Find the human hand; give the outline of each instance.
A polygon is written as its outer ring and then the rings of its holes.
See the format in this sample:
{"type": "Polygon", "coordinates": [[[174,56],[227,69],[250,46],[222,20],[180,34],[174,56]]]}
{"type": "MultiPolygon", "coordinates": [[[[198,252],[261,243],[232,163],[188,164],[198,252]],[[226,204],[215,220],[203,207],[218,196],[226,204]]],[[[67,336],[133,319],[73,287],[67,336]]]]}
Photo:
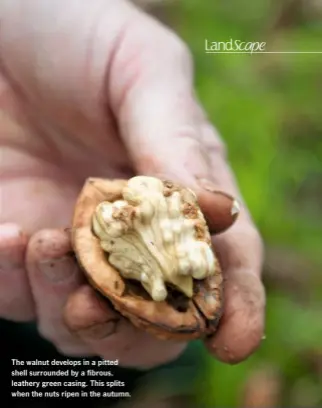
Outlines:
{"type": "MultiPolygon", "coordinates": [[[[209,123],[193,92],[193,76],[191,58],[185,46],[174,34],[125,1],[95,0],[88,2],[77,0],[66,2],[62,0],[46,1],[2,0],[0,7],[2,22],[0,44],[1,72],[1,124],[0,143],[2,158],[0,163],[2,208],[1,215],[0,261],[3,267],[0,276],[0,315],[15,320],[37,319],[40,333],[64,353],[72,355],[98,354],[107,359],[118,358],[124,366],[150,367],[173,359],[184,349],[184,344],[160,341],[136,329],[107,306],[86,283],[72,256],[69,236],[62,228],[69,226],[77,196],[86,177],[128,178],[136,174],[165,176],[197,190],[210,226],[216,222],[215,201],[209,189],[222,190],[239,197],[235,180],[225,159],[225,149],[213,127],[209,123]],[[28,279],[23,264],[25,253],[28,279]]],[[[225,310],[218,332],[205,343],[209,351],[223,361],[238,362],[254,351],[260,342],[263,334],[265,297],[260,277],[263,245],[244,205],[238,221],[229,231],[213,238],[225,276],[225,310]]]]}

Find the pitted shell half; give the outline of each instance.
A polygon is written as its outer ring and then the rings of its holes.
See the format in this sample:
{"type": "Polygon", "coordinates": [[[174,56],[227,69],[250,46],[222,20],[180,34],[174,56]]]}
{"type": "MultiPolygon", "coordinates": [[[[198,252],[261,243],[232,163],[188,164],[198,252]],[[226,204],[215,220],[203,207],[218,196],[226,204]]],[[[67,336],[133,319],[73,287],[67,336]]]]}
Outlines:
{"type": "MultiPolygon", "coordinates": [[[[167,296],[165,300],[155,302],[138,280],[125,278],[116,267],[109,262],[109,255],[103,248],[101,242],[93,228],[93,218],[99,205],[104,202],[113,203],[124,199],[124,192],[128,191],[128,180],[114,180],[95,178],[88,178],[85,183],[76,203],[72,225],[72,244],[76,257],[91,285],[110,301],[116,310],[136,326],[162,339],[176,339],[181,341],[202,338],[215,332],[222,314],[223,298],[223,281],[219,262],[214,254],[213,259],[212,273],[202,279],[192,279],[192,296],[187,296],[174,285],[167,285],[167,296]]],[[[184,190],[182,187],[169,181],[164,181],[164,194],[168,197],[175,192],[184,190]]]]}

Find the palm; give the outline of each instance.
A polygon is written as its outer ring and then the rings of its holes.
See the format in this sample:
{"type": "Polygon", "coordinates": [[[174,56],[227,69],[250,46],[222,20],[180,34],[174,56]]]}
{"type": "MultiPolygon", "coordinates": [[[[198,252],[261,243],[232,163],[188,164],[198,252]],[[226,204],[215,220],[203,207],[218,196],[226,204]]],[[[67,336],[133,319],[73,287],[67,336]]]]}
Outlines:
{"type": "MultiPolygon", "coordinates": [[[[31,105],[23,105],[18,96],[8,89],[6,83],[2,80],[2,88],[6,95],[6,100],[10,102],[2,108],[5,114],[0,121],[0,146],[2,153],[2,159],[0,163],[0,173],[3,177],[2,192],[3,201],[0,222],[16,222],[29,234],[43,228],[51,228],[64,227],[70,224],[74,204],[78,194],[86,178],[91,176],[114,177],[128,177],[131,173],[126,152],[115,132],[112,120],[108,121],[109,125],[102,131],[97,123],[87,121],[77,122],[67,121],[62,124],[59,120],[50,120],[47,124],[43,115],[33,111],[31,105]],[[13,107],[8,105],[13,100],[13,107]]],[[[101,122],[106,123],[109,118],[100,118],[101,122]]]]}

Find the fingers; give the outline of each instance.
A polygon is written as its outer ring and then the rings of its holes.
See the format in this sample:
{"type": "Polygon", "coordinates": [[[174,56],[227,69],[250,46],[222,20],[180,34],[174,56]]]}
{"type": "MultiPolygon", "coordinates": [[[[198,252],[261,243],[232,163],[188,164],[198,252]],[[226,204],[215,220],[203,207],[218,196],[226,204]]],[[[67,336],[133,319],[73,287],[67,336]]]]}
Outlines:
{"type": "Polygon", "coordinates": [[[39,330],[43,337],[50,341],[62,352],[69,355],[99,355],[107,359],[119,359],[121,365],[146,368],[174,359],[184,348],[185,344],[175,344],[159,341],[136,329],[126,320],[109,307],[107,300],[103,299],[89,286],[85,284],[76,262],[71,253],[69,237],[64,231],[54,230],[45,230],[36,234],[31,238],[27,252],[27,264],[30,282],[35,301],[38,319],[39,330]]]}
{"type": "Polygon", "coordinates": [[[72,332],[76,333],[86,343],[92,348],[95,353],[106,359],[113,360],[119,360],[120,365],[129,367],[146,368],[150,368],[165,363],[174,359],[184,350],[186,344],[159,340],[144,332],[135,328],[131,323],[121,316],[110,307],[107,301],[95,292],[92,288],[87,285],[83,285],[70,297],[65,309],[65,319],[66,323],[72,332]]]}
{"type": "Polygon", "coordinates": [[[63,308],[70,294],[79,287],[83,280],[82,275],[71,252],[71,247],[69,236],[66,232],[58,230],[44,230],[35,234],[30,240],[27,251],[27,256],[26,260],[30,283],[34,297],[37,314],[39,330],[42,336],[51,342],[62,352],[69,355],[88,355],[89,351],[81,341],[70,333],[63,320],[63,308]]]}
{"type": "Polygon", "coordinates": [[[239,202],[235,197],[221,191],[217,191],[207,180],[199,179],[199,188],[197,189],[199,206],[202,210],[208,225],[211,234],[219,234],[230,228],[235,222],[239,216],[240,212],[240,206],[239,202]]]}
{"type": "Polygon", "coordinates": [[[24,264],[24,260],[27,243],[27,237],[23,234],[21,230],[17,225],[8,223],[0,225],[0,317],[3,318],[16,321],[25,321],[32,320],[35,316],[34,311],[34,307],[31,293],[24,264]]]}
{"type": "Polygon", "coordinates": [[[111,98],[111,105],[118,122],[121,135],[139,174],[154,174],[163,172],[166,162],[166,174],[169,178],[179,173],[181,178],[190,179],[192,175],[188,170],[190,159],[194,159],[194,167],[197,175],[205,178],[208,174],[203,151],[198,139],[198,130],[196,122],[196,112],[192,92],[192,67],[190,55],[181,41],[169,31],[146,17],[142,18],[132,25],[128,31],[124,33],[121,44],[114,57],[110,75],[109,87],[111,98]],[[148,37],[145,32],[150,32],[148,37]],[[136,52],[130,51],[134,48],[136,52]]]}
{"type": "MultiPolygon", "coordinates": [[[[224,285],[224,314],[217,333],[210,339],[206,343],[208,350],[221,360],[230,363],[236,363],[243,360],[256,350],[260,344],[264,333],[265,307],[265,292],[260,278],[263,259],[263,246],[260,236],[253,223],[244,203],[241,207],[237,222],[229,230],[213,239],[215,249],[222,267],[225,281],[224,285]]],[[[215,189],[222,189],[241,199],[235,179],[226,161],[222,149],[216,149],[213,141],[217,136],[214,130],[205,120],[201,128],[201,138],[210,155],[211,177],[210,186],[215,189]]]]}
{"type": "MultiPolygon", "coordinates": [[[[221,191],[238,198],[241,204],[241,209],[238,218],[232,216],[231,229],[218,236],[215,242],[215,248],[222,264],[225,281],[225,304],[224,315],[218,333],[207,342],[209,350],[221,360],[229,362],[238,362],[245,358],[259,346],[263,332],[265,296],[260,277],[262,258],[262,244],[245,205],[242,201],[235,179],[225,159],[225,148],[212,126],[208,123],[192,92],[191,65],[186,50],[177,43],[175,48],[171,39],[168,37],[168,52],[158,47],[159,57],[155,57],[158,65],[152,63],[145,70],[142,66],[141,77],[130,83],[119,109],[121,128],[125,142],[139,174],[154,175],[180,181],[196,190],[201,207],[213,232],[217,234],[225,230],[220,223],[224,214],[218,210],[222,205],[217,195],[211,191],[221,191]]],[[[236,207],[235,202],[230,209],[230,214],[235,214],[236,207]]]]}
{"type": "Polygon", "coordinates": [[[86,340],[99,340],[109,336],[116,331],[116,327],[120,320],[119,314],[110,307],[108,307],[107,301],[101,297],[88,285],[84,284],[70,296],[64,310],[64,319],[70,331],[76,334],[86,340]]]}
{"type": "Polygon", "coordinates": [[[260,266],[259,261],[262,257],[262,246],[257,231],[248,225],[243,223],[234,225],[232,230],[214,239],[214,247],[217,252],[224,274],[224,314],[219,326],[218,332],[210,339],[206,343],[209,351],[221,360],[230,363],[237,363],[243,360],[253,353],[259,346],[264,334],[265,296],[264,288],[260,278],[260,266]]]}
{"type": "Polygon", "coordinates": [[[34,235],[30,241],[27,253],[27,263],[28,271],[37,311],[39,330],[42,335],[51,342],[62,352],[69,355],[85,355],[96,354],[108,359],[119,359],[121,364],[133,367],[150,367],[175,358],[184,348],[184,344],[173,344],[156,340],[150,336],[136,329],[109,307],[108,302],[95,293],[91,287],[85,284],[81,274],[74,259],[70,254],[71,250],[69,236],[65,232],[57,230],[44,230],[34,235]]]}

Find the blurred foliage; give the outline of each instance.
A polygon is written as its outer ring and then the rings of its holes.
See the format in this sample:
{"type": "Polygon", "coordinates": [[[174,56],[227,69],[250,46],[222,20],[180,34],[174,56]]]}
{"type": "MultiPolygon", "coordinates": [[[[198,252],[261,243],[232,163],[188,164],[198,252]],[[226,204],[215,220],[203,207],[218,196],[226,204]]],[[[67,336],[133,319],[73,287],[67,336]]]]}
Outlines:
{"type": "Polygon", "coordinates": [[[191,48],[195,61],[197,91],[206,110],[228,145],[230,163],[237,176],[240,187],[268,248],[280,248],[275,277],[270,278],[268,267],[264,278],[267,285],[267,316],[266,339],[257,353],[245,362],[236,366],[227,366],[205,357],[205,362],[209,367],[206,378],[203,374],[199,384],[200,400],[208,407],[242,407],[246,384],[250,379],[256,388],[256,373],[259,368],[272,367],[277,372],[280,389],[277,406],[322,407],[322,284],[321,274],[322,258],[320,253],[322,228],[322,54],[263,54],[259,55],[205,54],[205,41],[225,41],[234,40],[267,42],[266,51],[322,51],[322,0],[291,1],[245,0],[214,1],[210,0],[179,0],[169,7],[170,23],[191,48]],[[291,272],[284,285],[279,281],[289,257],[294,252],[302,261],[293,263],[291,272]],[[290,276],[295,280],[299,277],[309,284],[289,288],[287,282],[290,276]],[[304,268],[302,260],[313,262],[314,268],[304,268]]]}

